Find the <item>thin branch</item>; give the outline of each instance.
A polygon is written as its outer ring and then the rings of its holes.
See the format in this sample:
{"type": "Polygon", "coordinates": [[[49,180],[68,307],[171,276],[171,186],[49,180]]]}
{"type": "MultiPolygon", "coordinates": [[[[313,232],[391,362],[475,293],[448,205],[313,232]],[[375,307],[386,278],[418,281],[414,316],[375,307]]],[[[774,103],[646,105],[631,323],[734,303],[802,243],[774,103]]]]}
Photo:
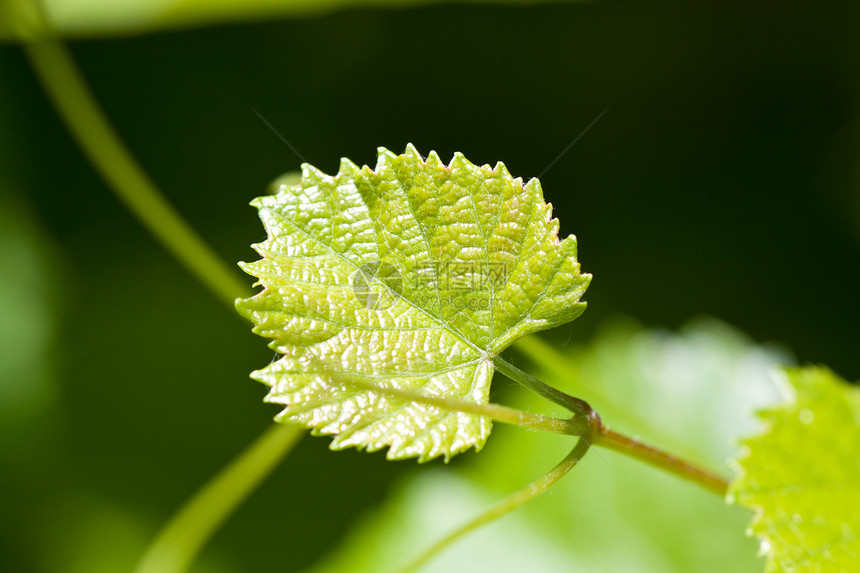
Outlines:
{"type": "Polygon", "coordinates": [[[293,448],[304,434],[304,428],[285,424],[274,424],[267,431],[217,474],[190,499],[184,505],[161,530],[136,567],[135,573],[180,573],[186,571],[205,544],[222,524],[259,485],[293,448]]]}
{"type": "Polygon", "coordinates": [[[515,492],[494,505],[489,509],[441,539],[400,570],[399,573],[413,573],[456,541],[478,528],[499,518],[519,507],[543,493],[573,469],[587,452],[591,444],[587,440],[580,438],[572,451],[558,464],[543,476],[522,489],[515,492]]]}
{"type": "Polygon", "coordinates": [[[591,406],[583,400],[569,395],[541,381],[511,364],[500,356],[496,356],[493,361],[498,371],[512,380],[533,391],[550,401],[564,407],[574,414],[572,421],[577,427],[577,435],[582,435],[596,431],[601,427],[600,418],[591,406]]]}
{"type": "Polygon", "coordinates": [[[481,404],[464,400],[424,394],[419,392],[383,386],[352,377],[329,373],[338,383],[380,393],[407,402],[415,402],[434,406],[448,410],[469,413],[488,417],[496,421],[528,428],[563,434],[571,435],[576,432],[569,421],[530,413],[493,403],[481,404]]]}
{"type": "Polygon", "coordinates": [[[701,468],[692,463],[637,440],[606,428],[600,433],[594,436],[594,445],[604,447],[634,458],[674,474],[679,477],[697,484],[712,492],[724,497],[727,493],[729,485],[727,480],[707,470],[701,468]]]}
{"type": "MultiPolygon", "coordinates": [[[[57,112],[90,161],[117,197],[153,236],[206,287],[219,298],[232,306],[235,298],[248,295],[248,286],[217,255],[161,194],[124,145],[95,99],[67,48],[55,34],[45,16],[41,2],[34,1],[38,29],[24,44],[25,53],[57,112]]],[[[277,424],[265,433],[195,495],[161,531],[138,565],[139,573],[176,573],[186,570],[205,543],[242,502],[292,449],[304,432],[300,428],[277,424]]]]}
{"type": "Polygon", "coordinates": [[[679,437],[668,432],[653,423],[652,419],[646,416],[646,412],[633,408],[629,401],[618,399],[610,395],[605,386],[598,383],[591,384],[584,378],[580,367],[566,354],[561,352],[559,348],[548,343],[543,337],[534,335],[521,338],[511,348],[526,357],[532,364],[537,365],[552,379],[564,381],[565,388],[588,395],[589,399],[611,408],[611,414],[614,419],[619,417],[634,426],[648,429],[648,434],[659,443],[689,452],[689,445],[684,443],[679,437]]]}
{"type": "Polygon", "coordinates": [[[218,297],[232,306],[234,300],[249,293],[248,285],[240,279],[237,272],[224,263],[163,196],[136,161],[120,139],[94,97],[67,48],[55,35],[41,10],[41,2],[34,2],[40,10],[33,11],[41,18],[41,30],[24,44],[25,53],[57,112],[92,164],[118,198],[141,223],[165,248],[218,297]]]}
{"type": "Polygon", "coordinates": [[[592,440],[595,445],[608,448],[641,461],[695,483],[718,495],[725,496],[728,489],[728,481],[712,472],[701,468],[693,463],[627,436],[615,432],[604,426],[598,414],[584,401],[566,394],[550,386],[497,357],[494,361],[499,371],[515,381],[552,401],[569,409],[575,415],[570,419],[578,434],[592,440]]]}

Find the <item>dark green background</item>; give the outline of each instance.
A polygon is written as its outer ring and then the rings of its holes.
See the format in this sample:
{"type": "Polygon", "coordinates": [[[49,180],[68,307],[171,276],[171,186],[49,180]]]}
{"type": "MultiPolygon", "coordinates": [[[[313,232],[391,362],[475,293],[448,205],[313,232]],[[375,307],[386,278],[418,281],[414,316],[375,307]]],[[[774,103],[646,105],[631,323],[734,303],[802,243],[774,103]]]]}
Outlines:
{"type": "MultiPolygon", "coordinates": [[[[585,316],[555,333],[561,342],[586,340],[603,318],[623,312],[649,324],[675,327],[693,315],[712,314],[763,340],[779,340],[792,348],[801,362],[827,363],[848,379],[859,379],[860,267],[860,4],[794,3],[754,6],[742,1],[715,6],[607,2],[520,7],[446,5],[400,11],[348,11],[324,17],[73,43],[72,50],[103,106],[134,153],[175,205],[228,262],[255,258],[248,245],[264,236],[250,202],[276,175],[298,168],[300,161],[251,111],[254,106],[312,163],[331,173],[342,155],[372,165],[379,144],[400,152],[410,140],[425,154],[433,148],[446,160],[457,150],[476,163],[503,161],[515,176],[536,177],[606,107],[608,113],[540,179],[565,232],[578,235],[583,268],[594,275],[585,316]]],[[[52,244],[55,281],[50,289],[59,327],[48,354],[60,391],[50,408],[15,437],[21,449],[1,460],[0,563],[5,571],[42,570],[55,525],[76,501],[95,497],[143,516],[151,534],[190,493],[265,427],[276,409],[260,404],[264,389],[246,376],[272,358],[263,341],[165,254],[109,192],[56,118],[18,47],[0,47],[0,169],[11,193],[40,221],[52,244]]],[[[325,439],[308,439],[239,512],[206,550],[244,571],[297,571],[331,548],[357,515],[383,497],[394,476],[415,464],[385,462],[382,454],[328,453],[325,439]]],[[[474,463],[470,454],[453,463],[474,463]]]]}

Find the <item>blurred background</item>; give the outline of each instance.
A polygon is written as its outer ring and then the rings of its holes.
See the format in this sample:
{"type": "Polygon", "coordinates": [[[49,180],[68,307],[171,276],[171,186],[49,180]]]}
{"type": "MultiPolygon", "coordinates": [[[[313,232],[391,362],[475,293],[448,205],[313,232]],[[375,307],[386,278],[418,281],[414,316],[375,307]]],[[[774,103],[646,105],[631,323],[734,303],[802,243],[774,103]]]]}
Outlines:
{"type": "MultiPolygon", "coordinates": [[[[396,9],[354,7],[250,22],[72,39],[71,48],[99,101],[134,154],[181,213],[230,262],[256,258],[249,245],[265,236],[250,202],[273,179],[303,162],[253,113],[255,108],[308,162],[334,174],[341,156],[373,165],[378,145],[401,153],[408,141],[447,160],[458,150],[476,164],[503,161],[516,177],[539,176],[564,233],[577,234],[583,268],[594,275],[583,317],[547,335],[574,358],[593,364],[592,379],[607,385],[644,418],[664,416],[667,399],[685,390],[692,412],[728,420],[719,431],[669,416],[665,434],[720,435],[726,445],[739,427],[731,408],[743,402],[745,417],[769,392],[767,372],[774,363],[826,363],[848,380],[860,379],[860,304],[860,34],[860,5],[790,2],[775,8],[738,1],[711,6],[601,0],[588,3],[422,5],[396,9]],[[658,385],[671,380],[644,398],[623,384],[658,385]],[[606,112],[566,153],[561,153],[608,107],[606,112]],[[713,396],[733,397],[717,412],[713,396]]],[[[265,390],[247,375],[273,358],[262,339],[164,252],[110,193],[61,124],[16,44],[0,44],[0,568],[6,571],[129,571],[148,541],[182,501],[265,428],[277,410],[260,402],[265,390]]],[[[357,554],[378,551],[396,562],[434,540],[419,525],[446,530],[424,512],[454,498],[465,516],[543,473],[563,452],[556,439],[499,428],[484,453],[418,468],[414,462],[388,463],[382,453],[328,452],[326,438],[307,438],[208,545],[196,571],[305,571],[316,567],[376,571],[357,554]]],[[[515,566],[504,551],[534,551],[543,571],[660,571],[727,571],[742,556],[758,571],[755,542],[743,539],[744,511],[725,513],[726,530],[702,517],[725,511],[706,496],[682,516],[654,500],[667,491],[694,496],[686,486],[646,468],[634,483],[619,477],[628,463],[604,453],[583,465],[583,478],[603,493],[584,495],[571,475],[558,498],[488,531],[443,570],[496,571],[515,566]],[[601,520],[603,530],[636,541],[625,550],[595,554],[594,522],[564,521],[571,537],[535,536],[533,524],[560,524],[559,499],[601,520]],[[726,547],[728,567],[705,557],[726,547]],[[700,543],[681,537],[696,528],[684,519],[698,522],[700,543]]],[[[500,383],[493,400],[529,404],[520,392],[500,383]]],[[[732,451],[687,445],[719,465],[732,451]]]]}

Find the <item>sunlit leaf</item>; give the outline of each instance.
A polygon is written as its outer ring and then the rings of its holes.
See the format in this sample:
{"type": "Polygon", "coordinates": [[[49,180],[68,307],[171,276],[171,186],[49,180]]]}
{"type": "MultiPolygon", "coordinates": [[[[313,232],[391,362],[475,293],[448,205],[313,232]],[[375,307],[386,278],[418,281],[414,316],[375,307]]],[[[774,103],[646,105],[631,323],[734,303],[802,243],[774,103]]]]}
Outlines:
{"type": "Polygon", "coordinates": [[[306,164],[300,185],[281,184],[276,194],[254,200],[268,232],[268,240],[255,247],[264,259],[241,266],[265,287],[257,296],[236,302],[240,312],[255,323],[255,333],[273,339],[270,346],[284,357],[251,375],[271,387],[266,400],[286,406],[277,419],[302,424],[322,434],[335,435],[332,448],[358,447],[376,450],[389,446],[388,458],[418,457],[422,461],[482,446],[490,433],[491,421],[484,417],[401,401],[347,384],[347,378],[486,404],[493,372],[492,358],[521,336],[572,320],[585,309],[579,300],[591,278],[580,273],[574,236],[558,241],[558,221],[551,218],[551,206],[545,203],[539,182],[513,179],[503,165],[477,167],[458,153],[447,167],[434,152],[425,161],[411,145],[401,157],[381,148],[376,168],[359,168],[344,158],[337,176],[328,176],[306,164]]]}
{"type": "Polygon", "coordinates": [[[824,367],[787,370],[787,388],[792,399],[783,406],[763,412],[761,416],[769,426],[765,434],[744,441],[748,452],[738,461],[739,475],[732,485],[731,495],[737,503],[757,510],[750,530],[760,539],[763,553],[768,555],[766,573],[788,572],[797,573],[845,573],[857,570],[860,563],[860,388],[850,385],[824,367]]]}

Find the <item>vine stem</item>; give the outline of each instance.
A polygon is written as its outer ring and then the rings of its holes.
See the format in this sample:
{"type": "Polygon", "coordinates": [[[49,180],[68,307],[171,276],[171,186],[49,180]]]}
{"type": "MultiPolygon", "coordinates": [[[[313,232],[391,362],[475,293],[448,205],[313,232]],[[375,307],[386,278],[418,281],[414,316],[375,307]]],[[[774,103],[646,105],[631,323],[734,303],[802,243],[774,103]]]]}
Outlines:
{"type": "Polygon", "coordinates": [[[689,450],[689,446],[676,436],[655,425],[643,410],[631,407],[628,401],[615,399],[601,384],[589,384],[587,379],[583,376],[580,366],[568,356],[539,336],[527,336],[516,341],[512,349],[528,358],[532,364],[539,365],[550,379],[564,381],[566,387],[571,389],[574,393],[587,392],[590,398],[603,404],[611,404],[613,418],[621,419],[635,427],[647,428],[649,436],[660,444],[669,445],[676,449],[689,450]]]}
{"type": "Polygon", "coordinates": [[[550,400],[568,409],[574,414],[571,420],[580,436],[589,431],[593,445],[604,447],[634,458],[701,486],[707,490],[724,497],[727,493],[729,485],[727,480],[690,462],[635,439],[611,430],[603,424],[599,416],[585,401],[568,395],[544,383],[514,366],[500,357],[493,359],[499,372],[550,400]]]}
{"type": "Polygon", "coordinates": [[[457,540],[478,528],[491,522],[514,510],[543,493],[573,469],[588,451],[590,444],[588,440],[580,438],[571,452],[560,462],[544,475],[527,486],[511,494],[468,522],[464,524],[438,541],[401,569],[397,573],[413,573],[457,540]]]}
{"type": "Polygon", "coordinates": [[[248,288],[231,268],[224,263],[163,196],[128,151],[93,96],[65,44],[56,37],[45,17],[40,2],[35,1],[37,16],[41,18],[40,29],[24,45],[25,52],[43,87],[61,118],[90,161],[119,199],[163,246],[220,299],[232,306],[235,299],[248,293],[248,288]]]}
{"type": "Polygon", "coordinates": [[[674,474],[679,477],[697,484],[710,491],[722,497],[727,495],[729,484],[727,480],[690,462],[686,461],[640,441],[636,439],[616,432],[604,427],[601,432],[597,433],[593,438],[594,445],[613,450],[674,474]]]}
{"type": "Polygon", "coordinates": [[[330,373],[339,383],[373,391],[405,401],[413,401],[451,410],[486,416],[496,421],[528,428],[579,436],[588,444],[610,449],[646,463],[697,484],[714,493],[723,496],[727,493],[728,484],[726,480],[679,457],[612,430],[605,426],[596,412],[583,400],[569,396],[535,378],[497,356],[494,362],[501,373],[542,395],[551,395],[557,399],[553,402],[566,407],[578,409],[569,420],[533,414],[497,404],[480,404],[464,400],[428,395],[419,392],[383,386],[374,383],[330,373]]]}
{"type": "Polygon", "coordinates": [[[574,414],[573,420],[579,427],[579,435],[584,435],[589,427],[593,431],[600,428],[600,418],[587,402],[581,399],[573,397],[543,382],[513,365],[500,356],[496,356],[493,361],[497,370],[504,375],[548,400],[564,407],[574,414]]]}
{"type": "Polygon", "coordinates": [[[481,404],[460,399],[429,395],[414,391],[383,386],[352,377],[348,378],[334,373],[328,374],[342,384],[376,392],[407,402],[416,402],[451,410],[488,417],[496,421],[522,427],[569,435],[576,435],[576,430],[568,420],[533,414],[516,409],[493,403],[481,404]]]}
{"type": "Polygon", "coordinates": [[[190,498],[162,529],[141,559],[134,573],[175,573],[186,571],[206,542],[222,524],[293,448],[305,432],[299,425],[274,424],[261,436],[190,498]]]}
{"type": "MultiPolygon", "coordinates": [[[[49,98],[62,120],[110,189],[157,241],[219,299],[232,306],[235,298],[249,295],[249,289],[170,204],[145,173],[122,142],[97,102],[66,46],[56,35],[45,14],[41,2],[33,0],[36,31],[23,42],[24,51],[49,98]]],[[[187,569],[208,540],[223,523],[289,453],[304,434],[303,429],[277,423],[270,428],[192,497],[160,532],[139,563],[136,573],[178,573],[187,569]]]]}

